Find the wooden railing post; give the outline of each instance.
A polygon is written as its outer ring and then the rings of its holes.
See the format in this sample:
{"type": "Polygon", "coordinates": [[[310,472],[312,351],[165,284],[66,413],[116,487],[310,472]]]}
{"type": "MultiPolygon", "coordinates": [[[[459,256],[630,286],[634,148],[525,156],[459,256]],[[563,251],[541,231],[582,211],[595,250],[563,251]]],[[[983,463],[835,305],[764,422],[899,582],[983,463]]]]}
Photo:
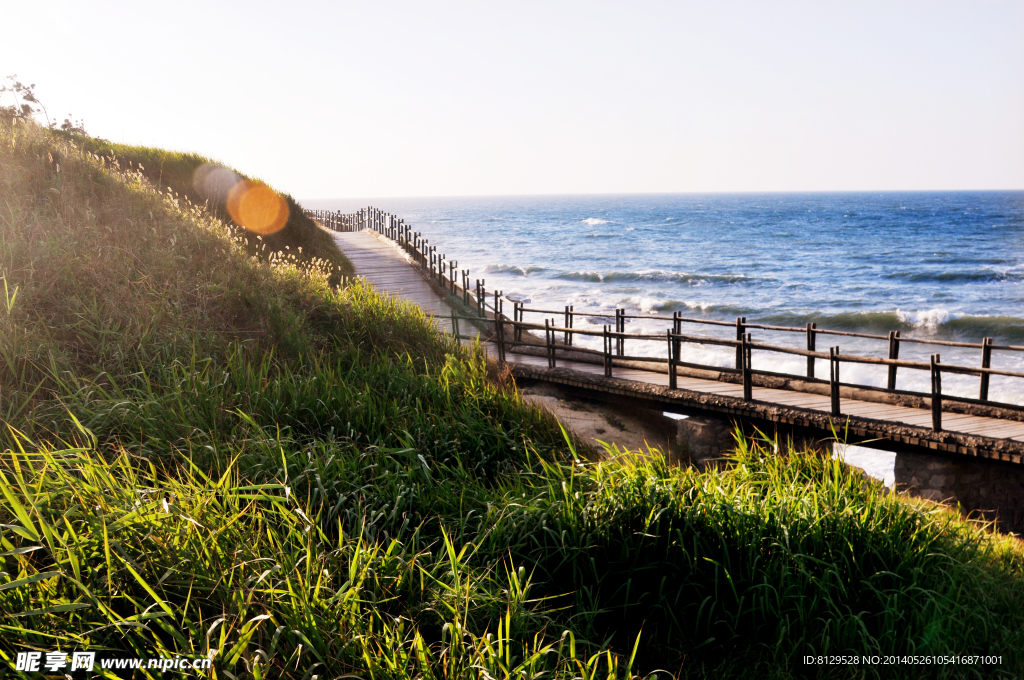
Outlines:
{"type": "Polygon", "coordinates": [[[942,401],[941,378],[940,354],[933,354],[930,359],[931,385],[931,405],[933,429],[936,433],[942,430],[942,401]]]}
{"type": "MultiPolygon", "coordinates": [[[[673,314],[673,324],[672,333],[676,335],[681,335],[682,316],[680,311],[675,311],[673,314]]],[[[673,350],[676,362],[680,361],[681,351],[681,342],[677,339],[673,341],[673,350]]]]}
{"type": "MultiPolygon", "coordinates": [[[[897,329],[888,333],[888,358],[891,360],[898,360],[899,356],[900,342],[900,333],[897,329]]],[[[897,370],[897,365],[890,365],[888,368],[888,374],[887,389],[891,391],[896,390],[897,370]]]]}
{"type": "MultiPolygon", "coordinates": [[[[993,337],[984,337],[982,345],[982,360],[981,367],[984,369],[991,369],[991,362],[993,337]]],[[[988,399],[990,380],[990,375],[986,373],[982,373],[980,380],[980,390],[979,399],[986,402],[988,399]]]]}
{"type": "MultiPolygon", "coordinates": [[[[737,317],[736,322],[736,338],[737,342],[742,342],[746,332],[745,325],[746,317],[737,317]]],[[[737,370],[742,370],[743,365],[742,346],[737,346],[735,366],[737,370]]]]}
{"type": "Polygon", "coordinates": [[[677,389],[677,384],[676,361],[678,360],[675,351],[676,342],[673,340],[671,331],[667,331],[668,355],[668,365],[669,387],[671,389],[677,389]]]}
{"type": "Polygon", "coordinates": [[[839,347],[830,347],[829,353],[830,355],[830,384],[831,406],[831,414],[838,417],[841,414],[840,403],[840,393],[839,389],[840,383],[839,358],[839,347]]]}
{"type": "Polygon", "coordinates": [[[612,377],[612,339],[609,332],[609,326],[605,324],[604,329],[604,372],[606,377],[612,377]]]}
{"type": "Polygon", "coordinates": [[[498,348],[498,357],[499,363],[504,364],[506,363],[506,351],[504,339],[504,324],[500,314],[495,314],[495,320],[496,336],[498,348]]]}
{"type": "MultiPolygon", "coordinates": [[[[572,307],[568,305],[565,306],[564,321],[564,328],[569,329],[572,325],[572,307]]],[[[567,346],[571,346],[572,342],[572,334],[568,329],[564,333],[563,343],[567,346]]]]}
{"type": "Polygon", "coordinates": [[[549,319],[545,319],[545,338],[548,362],[549,368],[555,368],[555,354],[554,333],[551,329],[549,319]]]}
{"type": "MultiPolygon", "coordinates": [[[[523,310],[522,312],[523,302],[514,302],[514,307],[513,311],[514,315],[514,320],[519,323],[523,323],[523,310]]],[[[515,342],[520,342],[522,335],[522,328],[518,325],[514,325],[513,336],[515,342]]]]}
{"type": "Polygon", "coordinates": [[[743,399],[748,402],[752,400],[752,370],[751,365],[752,361],[752,352],[750,347],[751,337],[750,333],[746,333],[742,336],[740,345],[741,355],[741,369],[743,389],[743,399]]]}
{"type": "MultiPolygon", "coordinates": [[[[816,323],[810,322],[806,324],[806,349],[810,352],[814,352],[816,347],[816,323]]],[[[807,356],[807,378],[814,378],[815,374],[815,357],[807,356]]]]}
{"type": "MultiPolygon", "coordinates": [[[[615,328],[617,333],[624,333],[625,319],[625,309],[616,308],[615,313],[615,328]]],[[[616,337],[616,354],[619,356],[624,356],[624,338],[620,337],[616,337]]]]}

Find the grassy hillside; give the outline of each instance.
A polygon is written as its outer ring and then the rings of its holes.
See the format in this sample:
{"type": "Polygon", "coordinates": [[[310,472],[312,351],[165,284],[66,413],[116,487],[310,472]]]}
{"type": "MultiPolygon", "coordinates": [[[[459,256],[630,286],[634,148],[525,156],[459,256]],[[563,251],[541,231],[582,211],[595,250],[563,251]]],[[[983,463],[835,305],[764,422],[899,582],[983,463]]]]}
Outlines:
{"type": "Polygon", "coordinates": [[[500,678],[761,677],[1017,677],[1024,672],[1024,556],[1014,539],[990,535],[934,506],[883,496],[834,460],[742,441],[730,469],[705,472],[668,468],[660,457],[599,465],[578,457],[553,420],[524,405],[505,375],[434,331],[420,312],[356,284],[337,288],[328,258],[298,258],[302,237],[283,253],[259,248],[234,225],[154,184],[149,150],[137,150],[131,165],[100,160],[93,145],[22,124],[0,127],[0,269],[6,294],[0,305],[0,417],[8,427],[0,467],[0,656],[10,662],[18,652],[92,649],[107,657],[209,656],[217,677],[500,678]],[[804,654],[998,654],[998,666],[804,666],[804,654]]]}
{"type": "MultiPolygon", "coordinates": [[[[239,172],[194,153],[175,152],[153,148],[120,144],[84,136],[74,138],[84,151],[98,156],[118,168],[137,172],[159,191],[171,191],[176,198],[206,207],[211,215],[228,224],[235,223],[226,206],[226,192],[222,190],[223,174],[240,179],[252,179],[239,172]]],[[[337,249],[328,233],[303,214],[301,208],[290,195],[283,194],[288,208],[288,217],[280,231],[257,238],[256,234],[243,230],[236,232],[252,254],[261,249],[265,252],[290,251],[303,263],[319,258],[331,267],[328,275],[332,284],[336,285],[340,276],[350,276],[352,272],[350,262],[337,249]]]]}

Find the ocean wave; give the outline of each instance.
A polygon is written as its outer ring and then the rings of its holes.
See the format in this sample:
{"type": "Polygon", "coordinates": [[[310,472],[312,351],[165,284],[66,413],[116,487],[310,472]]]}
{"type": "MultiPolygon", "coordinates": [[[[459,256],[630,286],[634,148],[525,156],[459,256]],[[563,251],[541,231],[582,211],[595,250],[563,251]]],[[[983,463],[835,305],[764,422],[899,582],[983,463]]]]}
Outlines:
{"type": "Polygon", "coordinates": [[[1024,272],[1009,271],[1003,272],[988,270],[980,271],[932,272],[897,272],[886,274],[885,277],[891,279],[900,279],[914,283],[953,283],[962,282],[966,283],[979,282],[1005,282],[1024,281],[1024,272]]]}
{"type": "Polygon", "coordinates": [[[582,271],[560,272],[553,277],[558,279],[598,283],[621,282],[659,282],[680,283],[693,286],[719,283],[726,284],[752,283],[756,280],[767,281],[772,279],[756,279],[743,275],[734,275],[698,274],[660,270],[647,270],[634,272],[618,272],[582,271]]]}
{"type": "Polygon", "coordinates": [[[698,311],[702,313],[717,311],[723,309],[714,303],[706,301],[696,301],[669,299],[660,299],[648,297],[632,297],[624,301],[625,306],[647,313],[656,314],[664,312],[685,311],[698,311]]]}
{"type": "MultiPolygon", "coordinates": [[[[750,315],[751,311],[747,308],[718,304],[704,300],[685,300],[660,298],[652,296],[639,295],[625,296],[614,301],[596,291],[590,294],[582,292],[571,295],[564,299],[564,303],[574,306],[576,312],[589,311],[596,317],[604,317],[613,318],[614,314],[612,310],[616,307],[628,309],[631,314],[638,311],[642,313],[663,316],[678,310],[685,316],[692,316],[694,312],[698,312],[697,316],[705,316],[709,318],[717,318],[721,316],[739,316],[750,315]]],[[[559,300],[556,304],[560,307],[563,301],[559,300]]]]}
{"type": "Polygon", "coordinates": [[[950,318],[950,311],[940,308],[935,308],[930,310],[916,311],[902,311],[897,309],[895,313],[901,325],[934,330],[947,322],[950,318]]]}
{"type": "Polygon", "coordinates": [[[992,337],[998,342],[1019,342],[1024,340],[1024,319],[1009,316],[997,315],[969,315],[952,317],[942,325],[950,334],[959,337],[975,338],[992,337]]]}
{"type": "Polygon", "coordinates": [[[594,226],[604,224],[609,224],[609,221],[604,219],[591,217],[581,220],[581,222],[591,226],[594,226]]]}
{"type": "Polygon", "coordinates": [[[955,339],[976,342],[985,337],[994,337],[999,342],[1010,342],[1024,339],[1024,319],[1005,315],[969,315],[954,313],[942,308],[935,308],[927,310],[909,311],[903,310],[860,312],[843,312],[832,314],[808,314],[780,313],[757,318],[756,323],[800,327],[814,321],[820,328],[871,333],[885,335],[889,330],[923,333],[943,339],[955,339]]]}
{"type": "Polygon", "coordinates": [[[613,234],[590,233],[582,236],[585,238],[598,238],[602,239],[611,238],[615,238],[619,235],[613,234]]]}
{"type": "Polygon", "coordinates": [[[482,269],[483,273],[496,273],[509,274],[523,276],[530,274],[546,271],[546,268],[542,267],[529,266],[525,267],[513,265],[497,264],[487,264],[482,269]]]}
{"type": "Polygon", "coordinates": [[[1017,260],[1006,258],[993,257],[987,258],[975,258],[968,255],[960,257],[951,254],[935,253],[933,256],[920,259],[919,262],[930,264],[942,264],[946,265],[961,264],[973,267],[984,265],[1014,265],[1017,260]]]}

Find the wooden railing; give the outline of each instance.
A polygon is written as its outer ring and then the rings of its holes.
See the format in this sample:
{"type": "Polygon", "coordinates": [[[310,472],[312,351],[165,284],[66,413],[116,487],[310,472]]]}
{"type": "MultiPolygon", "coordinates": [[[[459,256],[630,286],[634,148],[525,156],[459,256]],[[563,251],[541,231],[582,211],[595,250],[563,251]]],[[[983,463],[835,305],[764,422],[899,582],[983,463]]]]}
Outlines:
{"type": "Polygon", "coordinates": [[[752,401],[753,375],[773,376],[829,384],[832,415],[841,416],[840,386],[930,399],[933,430],[942,430],[942,403],[947,400],[1021,409],[1021,405],[992,401],[988,395],[991,376],[1024,378],[1024,373],[991,368],[993,351],[1024,352],[1024,346],[996,345],[990,336],[977,343],[902,337],[897,329],[885,335],[820,328],[812,322],[801,328],[747,322],[746,317],[738,317],[734,322],[683,317],[679,311],[670,316],[628,315],[625,309],[615,308],[613,322],[599,331],[573,327],[576,316],[601,317],[606,315],[575,311],[570,304],[562,310],[530,308],[497,290],[487,291],[484,279],[475,279],[471,289],[469,269],[461,269],[398,217],[371,207],[351,214],[305,211],[326,227],[340,231],[357,231],[368,227],[395,243],[422,267],[425,274],[473,316],[452,314],[453,332],[460,337],[459,319],[488,326],[498,350],[498,361],[505,363],[507,353],[527,348],[542,349],[551,368],[556,368],[559,354],[572,360],[594,361],[603,364],[605,376],[611,377],[615,361],[653,364],[652,370],[668,373],[670,389],[677,389],[679,367],[740,375],[744,400],[752,401]],[[899,359],[900,347],[906,344],[944,346],[980,350],[980,366],[965,366],[941,363],[938,352],[926,362],[899,359]],[[829,347],[827,352],[817,350],[818,336],[849,337],[887,342],[887,358],[868,357],[842,353],[838,345],[829,347]],[[735,348],[735,366],[731,367],[686,362],[681,359],[681,345],[685,343],[735,348]],[[806,357],[806,375],[784,374],[751,367],[754,350],[806,357]],[[886,388],[840,382],[840,371],[842,363],[884,366],[888,369],[886,388]],[[942,394],[942,373],[979,376],[978,399],[942,394]],[[896,390],[897,371],[901,369],[929,371],[930,392],[896,390]],[[801,334],[805,339],[805,349],[754,342],[751,330],[801,334]],[[673,327],[664,334],[625,333],[627,319],[671,321],[673,327]],[[664,357],[627,355],[626,341],[664,341],[666,349],[664,357]],[[684,324],[735,328],[735,339],[682,333],[684,324]],[[602,350],[577,346],[575,336],[602,337],[602,350]],[[553,319],[545,318],[543,324],[525,321],[525,314],[561,315],[564,325],[556,326],[553,319]],[[816,362],[829,361],[829,379],[816,377],[816,362]],[[543,342],[533,335],[524,340],[524,331],[543,331],[543,342]],[[507,298],[512,305],[512,317],[505,316],[502,305],[507,298]]]}
{"type": "Polygon", "coordinates": [[[353,214],[345,214],[338,211],[314,210],[304,210],[305,214],[318,222],[325,227],[334,231],[345,232],[350,232],[359,231],[367,226],[358,219],[359,213],[353,214]]]}

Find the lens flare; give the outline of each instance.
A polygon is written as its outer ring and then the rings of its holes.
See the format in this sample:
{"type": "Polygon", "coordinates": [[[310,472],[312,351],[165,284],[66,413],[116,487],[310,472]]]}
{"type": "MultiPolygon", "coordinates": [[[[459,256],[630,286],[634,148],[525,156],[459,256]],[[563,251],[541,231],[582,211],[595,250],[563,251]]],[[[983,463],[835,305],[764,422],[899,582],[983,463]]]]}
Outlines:
{"type": "Polygon", "coordinates": [[[193,184],[202,197],[216,204],[222,204],[226,202],[229,191],[242,179],[230,169],[216,163],[206,163],[199,167],[193,175],[193,184]]]}
{"type": "Polygon", "coordinates": [[[289,209],[286,201],[267,185],[249,180],[243,180],[236,183],[228,193],[227,210],[235,222],[249,230],[261,235],[272,234],[283,228],[289,216],[289,209]]]}

